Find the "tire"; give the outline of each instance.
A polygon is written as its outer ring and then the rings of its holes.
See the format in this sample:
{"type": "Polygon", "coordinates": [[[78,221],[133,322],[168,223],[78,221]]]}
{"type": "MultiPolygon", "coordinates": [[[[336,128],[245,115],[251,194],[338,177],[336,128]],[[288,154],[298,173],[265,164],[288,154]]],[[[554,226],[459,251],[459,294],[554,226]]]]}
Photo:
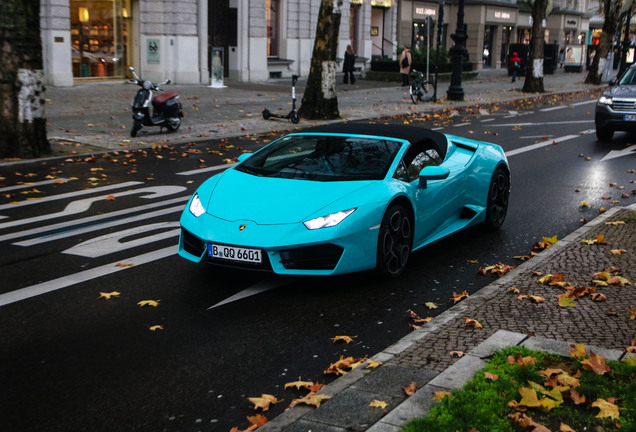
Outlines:
{"type": "Polygon", "coordinates": [[[413,239],[413,225],[409,214],[403,205],[395,204],[390,206],[384,216],[380,227],[377,251],[377,270],[383,277],[390,278],[396,278],[404,271],[411,251],[413,239]]]}
{"type": "Polygon", "coordinates": [[[497,168],[494,173],[491,179],[486,206],[486,216],[485,225],[488,230],[497,230],[502,226],[505,220],[509,203],[510,185],[510,181],[508,173],[502,168],[497,168]]]}
{"type": "Polygon", "coordinates": [[[434,87],[433,83],[429,81],[422,82],[419,98],[422,101],[428,101],[432,100],[433,96],[433,91],[434,87]]]}
{"type": "Polygon", "coordinates": [[[611,141],[612,138],[614,134],[614,131],[610,128],[606,127],[602,127],[597,125],[596,128],[596,135],[599,141],[611,141]]]}
{"type": "Polygon", "coordinates": [[[262,113],[264,120],[268,120],[270,118],[270,114],[268,110],[266,109],[265,108],[262,112],[262,113]]]}
{"type": "Polygon", "coordinates": [[[141,129],[142,125],[141,121],[137,120],[133,120],[133,125],[130,133],[131,137],[136,137],[138,131],[141,129]]]}
{"type": "Polygon", "coordinates": [[[294,124],[295,124],[299,123],[300,119],[300,118],[297,112],[295,111],[293,111],[290,116],[290,121],[294,124]]]}
{"type": "Polygon", "coordinates": [[[175,119],[170,119],[167,126],[168,130],[173,132],[176,131],[180,128],[181,124],[181,120],[178,118],[173,118],[175,119]]]}
{"type": "Polygon", "coordinates": [[[409,88],[410,97],[414,104],[417,104],[418,100],[419,98],[420,100],[420,87],[419,82],[412,82],[409,88]]]}

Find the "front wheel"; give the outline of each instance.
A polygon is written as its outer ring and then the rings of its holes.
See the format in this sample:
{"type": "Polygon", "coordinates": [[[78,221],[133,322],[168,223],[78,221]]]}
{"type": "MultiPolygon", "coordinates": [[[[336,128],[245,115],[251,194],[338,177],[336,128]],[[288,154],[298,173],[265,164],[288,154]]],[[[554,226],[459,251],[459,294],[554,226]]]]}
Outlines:
{"type": "Polygon", "coordinates": [[[491,179],[487,201],[486,210],[486,216],[485,225],[488,229],[493,230],[499,229],[503,224],[506,217],[509,200],[510,188],[510,180],[507,172],[502,168],[497,168],[494,173],[491,179]]]}
{"type": "Polygon", "coordinates": [[[432,100],[434,91],[434,86],[432,82],[428,81],[424,81],[421,85],[421,89],[419,95],[419,99],[422,101],[428,101],[432,100]]]}
{"type": "Polygon", "coordinates": [[[133,125],[130,133],[131,137],[136,137],[137,133],[141,128],[142,126],[142,122],[139,120],[135,119],[133,122],[133,125]]]}
{"type": "Polygon", "coordinates": [[[394,278],[399,276],[405,269],[411,250],[414,233],[410,216],[406,209],[402,205],[394,204],[387,211],[384,216],[380,227],[377,251],[377,270],[383,276],[389,278],[394,278]]]}
{"type": "Polygon", "coordinates": [[[297,112],[295,111],[293,111],[290,115],[290,121],[294,124],[295,124],[299,123],[300,119],[300,118],[297,112]]]}
{"type": "Polygon", "coordinates": [[[167,125],[168,130],[173,132],[178,130],[180,128],[181,122],[180,118],[171,118],[173,119],[169,119],[167,125]]]}
{"type": "Polygon", "coordinates": [[[596,129],[596,135],[599,141],[611,141],[612,138],[614,134],[614,132],[611,128],[599,126],[597,124],[596,129]]]}

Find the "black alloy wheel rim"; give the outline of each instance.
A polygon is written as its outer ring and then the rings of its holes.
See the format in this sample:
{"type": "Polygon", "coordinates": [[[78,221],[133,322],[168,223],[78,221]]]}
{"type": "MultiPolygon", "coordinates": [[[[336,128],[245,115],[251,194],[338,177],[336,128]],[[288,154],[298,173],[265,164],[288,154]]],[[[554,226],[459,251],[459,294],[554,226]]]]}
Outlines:
{"type": "Polygon", "coordinates": [[[410,220],[405,212],[401,209],[395,209],[388,219],[383,235],[382,251],[385,267],[388,273],[392,275],[396,275],[402,272],[406,265],[410,253],[411,245],[412,229],[410,220]]]}
{"type": "Polygon", "coordinates": [[[505,219],[507,211],[509,196],[509,183],[507,175],[503,171],[498,171],[493,178],[491,184],[489,193],[490,201],[488,208],[490,220],[492,221],[493,225],[498,226],[502,225],[505,219]]]}

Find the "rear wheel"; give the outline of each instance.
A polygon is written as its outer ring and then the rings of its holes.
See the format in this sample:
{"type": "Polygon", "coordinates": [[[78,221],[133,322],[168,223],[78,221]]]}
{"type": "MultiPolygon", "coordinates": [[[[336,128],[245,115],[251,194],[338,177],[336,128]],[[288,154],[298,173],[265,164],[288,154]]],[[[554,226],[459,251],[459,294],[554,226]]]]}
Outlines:
{"type": "Polygon", "coordinates": [[[610,128],[606,127],[596,126],[596,135],[599,141],[610,141],[614,135],[614,131],[610,128]]]}
{"type": "Polygon", "coordinates": [[[509,199],[510,187],[510,182],[508,174],[503,168],[497,168],[494,173],[490,184],[487,202],[485,226],[489,229],[494,230],[499,229],[502,225],[506,217],[509,199]]]}
{"type": "Polygon", "coordinates": [[[421,101],[428,101],[432,100],[433,96],[433,89],[434,87],[432,82],[428,81],[424,81],[421,86],[420,94],[419,97],[421,101]]]}
{"type": "Polygon", "coordinates": [[[413,238],[413,231],[412,222],[409,214],[403,206],[398,204],[394,204],[388,209],[383,218],[380,228],[377,252],[377,270],[383,277],[394,278],[400,275],[405,269],[411,250],[413,238]]]}
{"type": "Polygon", "coordinates": [[[420,98],[420,94],[421,90],[419,81],[415,80],[411,83],[409,90],[410,96],[413,102],[413,103],[417,104],[417,103],[420,98]]]}

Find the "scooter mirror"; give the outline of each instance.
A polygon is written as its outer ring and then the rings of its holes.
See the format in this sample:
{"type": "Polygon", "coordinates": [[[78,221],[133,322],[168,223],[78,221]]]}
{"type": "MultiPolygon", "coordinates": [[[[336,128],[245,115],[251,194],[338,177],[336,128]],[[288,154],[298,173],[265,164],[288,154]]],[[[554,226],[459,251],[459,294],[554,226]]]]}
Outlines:
{"type": "Polygon", "coordinates": [[[168,80],[167,79],[165,83],[167,84],[170,84],[171,82],[171,80],[169,79],[168,80]]]}
{"type": "Polygon", "coordinates": [[[130,71],[134,71],[134,69],[132,66],[130,67],[129,68],[130,71]]]}

